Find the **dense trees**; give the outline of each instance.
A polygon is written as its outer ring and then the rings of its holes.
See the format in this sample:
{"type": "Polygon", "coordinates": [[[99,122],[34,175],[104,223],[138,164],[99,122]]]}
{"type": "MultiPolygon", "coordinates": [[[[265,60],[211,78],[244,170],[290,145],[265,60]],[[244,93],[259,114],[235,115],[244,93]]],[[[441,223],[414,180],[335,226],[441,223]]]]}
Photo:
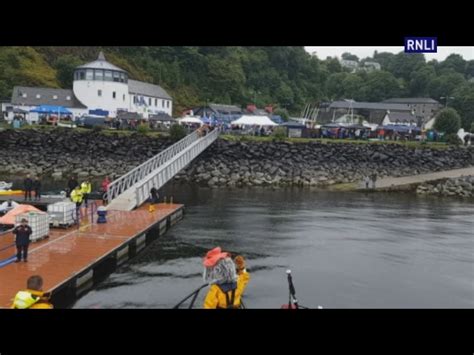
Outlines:
{"type": "Polygon", "coordinates": [[[378,101],[393,97],[430,97],[444,103],[441,97],[455,97],[447,105],[454,107],[460,114],[464,128],[469,129],[474,120],[474,84],[470,81],[474,76],[474,60],[467,61],[454,53],[441,62],[434,60],[427,62],[422,54],[388,53],[374,53],[373,57],[361,59],[350,53],[344,53],[343,58],[360,62],[375,61],[381,64],[382,70],[373,72],[357,71],[352,73],[342,67],[336,58],[318,58],[307,53],[303,47],[253,47],[174,46],[144,47],[0,47],[0,99],[9,100],[13,85],[57,87],[71,87],[73,70],[76,66],[96,58],[99,50],[104,50],[108,60],[128,71],[133,79],[144,80],[161,85],[174,97],[176,113],[195,105],[211,102],[244,105],[255,102],[259,107],[269,104],[293,114],[299,113],[307,103],[317,103],[325,100],[352,99],[359,101],[378,101]]]}
{"type": "Polygon", "coordinates": [[[438,131],[443,132],[447,134],[453,134],[457,133],[461,126],[461,120],[458,114],[455,109],[450,108],[446,108],[441,110],[437,116],[434,124],[434,128],[438,131]]]}

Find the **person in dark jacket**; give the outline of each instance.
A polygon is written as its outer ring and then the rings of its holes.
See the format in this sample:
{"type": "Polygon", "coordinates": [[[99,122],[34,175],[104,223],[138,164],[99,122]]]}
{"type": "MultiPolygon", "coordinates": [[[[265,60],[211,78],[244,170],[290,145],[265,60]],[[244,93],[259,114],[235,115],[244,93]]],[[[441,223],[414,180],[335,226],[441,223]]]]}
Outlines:
{"type": "Polygon", "coordinates": [[[75,177],[71,176],[69,180],[68,181],[68,197],[70,197],[71,193],[79,184],[75,177]]]}
{"type": "Polygon", "coordinates": [[[15,234],[16,238],[17,256],[17,260],[14,262],[20,262],[22,258],[23,253],[23,261],[27,263],[28,249],[30,242],[30,237],[32,233],[32,230],[28,223],[27,219],[22,219],[20,225],[13,230],[13,234],[15,234]]]}
{"type": "Polygon", "coordinates": [[[37,176],[34,181],[33,184],[33,189],[35,193],[35,200],[39,201],[41,198],[41,182],[38,176],[37,176]]]}
{"type": "Polygon", "coordinates": [[[159,203],[159,196],[158,191],[154,186],[150,191],[150,202],[151,204],[155,204],[159,203]]]}
{"type": "Polygon", "coordinates": [[[25,201],[26,201],[29,196],[30,202],[32,199],[31,192],[33,188],[33,180],[31,179],[29,174],[28,174],[24,181],[25,201]]]}

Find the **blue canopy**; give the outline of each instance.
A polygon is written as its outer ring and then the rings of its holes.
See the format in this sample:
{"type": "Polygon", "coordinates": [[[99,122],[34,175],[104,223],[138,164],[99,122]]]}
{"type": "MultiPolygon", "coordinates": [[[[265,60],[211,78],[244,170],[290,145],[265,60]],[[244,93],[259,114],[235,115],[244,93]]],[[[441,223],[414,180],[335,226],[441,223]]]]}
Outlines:
{"type": "Polygon", "coordinates": [[[72,112],[62,106],[44,105],[40,105],[34,109],[30,110],[30,112],[34,112],[48,114],[72,115],[72,112]]]}
{"type": "Polygon", "coordinates": [[[417,127],[412,126],[400,125],[386,125],[381,127],[383,128],[381,129],[390,130],[391,130],[399,132],[409,132],[410,130],[413,132],[417,132],[421,131],[421,129],[417,127]]]}
{"type": "Polygon", "coordinates": [[[103,116],[107,117],[109,115],[109,111],[104,110],[100,109],[97,109],[93,110],[89,110],[89,114],[99,116],[103,116]]]}

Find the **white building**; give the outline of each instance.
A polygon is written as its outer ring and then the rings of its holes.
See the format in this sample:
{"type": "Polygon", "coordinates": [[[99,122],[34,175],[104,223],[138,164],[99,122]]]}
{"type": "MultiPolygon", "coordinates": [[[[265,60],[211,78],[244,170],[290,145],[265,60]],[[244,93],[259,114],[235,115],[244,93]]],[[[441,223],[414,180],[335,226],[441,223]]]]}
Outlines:
{"type": "MultiPolygon", "coordinates": [[[[10,111],[15,109],[30,110],[40,105],[47,105],[62,106],[73,112],[74,116],[79,116],[98,110],[107,111],[109,117],[116,117],[119,111],[138,113],[147,118],[151,115],[163,112],[171,116],[173,104],[172,99],[164,89],[157,85],[129,79],[126,71],[106,61],[104,54],[101,52],[95,61],[77,67],[74,72],[73,90],[14,86],[11,103],[1,108],[10,111]]],[[[34,114],[29,113],[30,120],[34,120],[34,114]]]]}

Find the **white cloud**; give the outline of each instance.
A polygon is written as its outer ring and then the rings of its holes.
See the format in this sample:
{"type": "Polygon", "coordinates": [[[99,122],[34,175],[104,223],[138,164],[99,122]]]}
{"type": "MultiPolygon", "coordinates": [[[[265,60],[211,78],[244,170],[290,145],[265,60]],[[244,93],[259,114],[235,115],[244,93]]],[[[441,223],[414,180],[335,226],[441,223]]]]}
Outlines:
{"type": "MultiPolygon", "coordinates": [[[[387,46],[373,46],[369,47],[357,46],[359,47],[351,46],[344,47],[342,46],[334,47],[322,46],[306,46],[305,49],[310,53],[316,52],[319,59],[326,59],[327,56],[333,57],[335,56],[340,57],[342,53],[347,52],[357,55],[360,58],[371,57],[376,49],[379,52],[386,52],[397,53],[405,51],[403,46],[398,47],[394,46],[391,47],[387,46]]],[[[425,57],[428,61],[434,59],[441,61],[445,59],[449,55],[454,53],[459,54],[466,60],[474,60],[474,47],[437,47],[438,53],[425,53],[425,57]]]]}

